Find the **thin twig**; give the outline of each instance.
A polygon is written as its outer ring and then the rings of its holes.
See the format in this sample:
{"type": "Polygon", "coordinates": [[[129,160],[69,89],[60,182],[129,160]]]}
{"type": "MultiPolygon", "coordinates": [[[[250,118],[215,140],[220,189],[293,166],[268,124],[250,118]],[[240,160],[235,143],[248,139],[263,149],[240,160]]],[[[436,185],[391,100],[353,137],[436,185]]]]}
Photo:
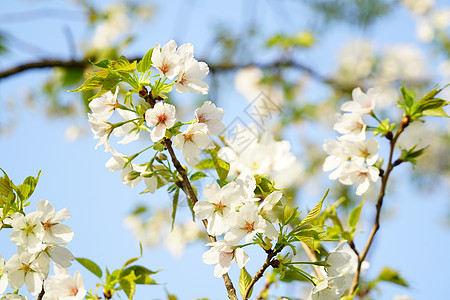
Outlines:
{"type": "Polygon", "coordinates": [[[390,142],[390,150],[388,162],[388,165],[383,175],[380,190],[377,201],[376,208],[376,213],[374,223],[367,241],[363,250],[359,255],[354,244],[352,248],[358,256],[358,263],[356,271],[353,280],[352,285],[348,292],[348,295],[352,295],[358,287],[362,263],[363,263],[373,242],[375,235],[380,227],[380,220],[381,210],[388,180],[390,174],[394,167],[398,165],[397,163],[393,163],[393,155],[396,143],[400,135],[403,131],[409,124],[410,119],[406,115],[403,119],[399,126],[397,132],[390,142]]]}
{"type": "MultiPolygon", "coordinates": [[[[165,137],[163,141],[171,157],[173,163],[176,169],[182,178],[183,188],[182,188],[191,204],[193,207],[198,200],[190,182],[187,176],[187,172],[186,171],[178,160],[172,147],[172,141],[165,137]]],[[[227,290],[229,298],[233,300],[238,300],[235,289],[230,278],[227,273],[222,276],[227,290]]],[[[216,242],[216,238],[214,236],[207,234],[211,242],[216,242]]],[[[208,224],[207,220],[202,220],[206,229],[208,224]]]]}
{"type": "Polygon", "coordinates": [[[249,295],[254,285],[263,275],[265,271],[269,266],[273,265],[275,260],[272,259],[285,247],[281,247],[277,250],[273,251],[269,250],[268,253],[267,258],[263,265],[258,271],[252,279],[252,280],[248,286],[243,297],[244,300],[248,299],[250,295],[249,295]]]}
{"type": "MultiPolygon", "coordinates": [[[[301,245],[308,257],[311,262],[316,262],[318,261],[315,255],[311,250],[309,247],[309,246],[302,242],[300,242],[301,245]]],[[[319,266],[315,265],[313,265],[314,270],[319,280],[323,280],[324,278],[319,266]]]]}
{"type": "Polygon", "coordinates": [[[41,291],[36,299],[37,300],[42,300],[44,296],[45,292],[44,287],[44,280],[43,282],[41,291]]]}
{"type": "Polygon", "coordinates": [[[274,281],[269,279],[269,281],[268,279],[265,285],[261,291],[257,299],[258,300],[262,300],[267,299],[266,294],[270,288],[270,287],[274,282],[274,281]]]}

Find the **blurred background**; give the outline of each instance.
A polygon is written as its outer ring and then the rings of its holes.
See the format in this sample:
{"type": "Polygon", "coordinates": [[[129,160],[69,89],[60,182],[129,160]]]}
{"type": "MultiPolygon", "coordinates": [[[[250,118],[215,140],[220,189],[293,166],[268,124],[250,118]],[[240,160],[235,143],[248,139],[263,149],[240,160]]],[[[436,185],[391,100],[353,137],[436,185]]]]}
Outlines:
{"type": "MultiPolygon", "coordinates": [[[[109,172],[104,165],[111,155],[97,148],[87,121],[89,92],[71,94],[66,91],[78,87],[94,67],[88,62],[125,55],[130,61],[139,59],[157,43],[164,44],[173,39],[180,45],[186,43],[194,44],[196,58],[207,63],[211,69],[207,79],[210,89],[209,95],[197,96],[172,93],[169,100],[177,106],[178,119],[191,120],[196,106],[209,99],[226,110],[224,122],[228,129],[236,124],[249,125],[255,121],[249,111],[263,94],[277,107],[277,114],[259,130],[290,142],[290,150],[296,157],[295,164],[273,176],[300,209],[306,212],[317,203],[328,187],[332,190],[326,205],[342,200],[339,212],[344,216],[361,201],[352,188],[328,180],[321,168],[326,155],[322,149],[323,140],[337,135],[331,130],[340,104],[351,99],[351,91],[359,85],[364,91],[373,86],[383,95],[377,106],[381,116],[399,120],[401,111],[394,108],[402,81],[419,95],[436,84],[450,84],[450,5],[447,1],[421,0],[299,0],[171,1],[17,0],[3,3],[0,15],[0,166],[16,184],[42,170],[40,181],[31,202],[31,212],[39,199],[48,199],[56,209],[68,208],[72,215],[67,224],[75,231],[75,237],[68,247],[77,257],[88,257],[103,267],[120,268],[127,259],[139,255],[139,241],[144,245],[145,251],[140,263],[150,269],[162,271],[152,277],[162,285],[137,286],[136,299],[166,299],[169,293],[181,299],[224,299],[226,291],[222,279],[213,278],[213,266],[203,264],[201,256],[205,249],[202,228],[193,223],[185,199],[180,201],[175,228],[170,231],[172,198],[163,188],[155,194],[141,194],[145,187],[140,185],[132,189],[122,183],[119,174],[109,172]]],[[[428,118],[425,123],[408,129],[400,143],[406,147],[418,143],[431,146],[415,168],[404,163],[392,174],[383,208],[381,229],[369,254],[370,267],[364,276],[367,281],[375,280],[385,265],[397,271],[410,287],[382,281],[365,299],[392,299],[397,295],[408,295],[415,299],[444,299],[449,261],[445,252],[450,245],[450,154],[450,131],[448,122],[428,118]]],[[[361,246],[366,239],[375,211],[376,188],[366,196],[356,241],[361,246]]],[[[312,286],[304,282],[280,283],[270,293],[272,300],[284,296],[294,299],[304,299],[312,286]]],[[[9,240],[8,230],[0,233],[0,253],[7,260],[17,250],[9,240]]],[[[264,258],[259,248],[254,250],[247,268],[252,275],[262,265],[264,258]]],[[[82,271],[87,289],[95,288],[96,278],[75,262],[68,272],[82,271]]],[[[125,148],[130,154],[142,149],[149,139],[143,139],[125,148]]],[[[237,287],[239,270],[234,264],[229,275],[237,287]]],[[[197,182],[199,192],[212,179],[197,182]]],[[[255,287],[255,296],[265,283],[263,278],[255,287]]],[[[444,90],[441,98],[448,99],[449,90],[444,90]]],[[[386,154],[386,145],[381,145],[380,154],[386,154]]],[[[327,247],[330,251],[336,246],[331,242],[327,247]]]]}

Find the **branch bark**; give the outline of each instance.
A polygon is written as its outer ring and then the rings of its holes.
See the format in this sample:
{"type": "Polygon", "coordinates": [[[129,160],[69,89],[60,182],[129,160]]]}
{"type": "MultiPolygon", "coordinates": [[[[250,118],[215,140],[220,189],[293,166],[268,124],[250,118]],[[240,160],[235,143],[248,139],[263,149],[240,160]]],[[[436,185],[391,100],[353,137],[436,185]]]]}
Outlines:
{"type": "MultiPolygon", "coordinates": [[[[164,138],[164,144],[167,148],[170,155],[173,163],[177,171],[180,175],[182,179],[183,184],[183,188],[182,188],[193,207],[198,200],[190,182],[187,176],[187,172],[186,171],[178,160],[173,149],[171,140],[167,138],[164,138]]],[[[235,289],[230,278],[227,273],[222,276],[228,293],[229,298],[233,300],[238,300],[235,289]]],[[[215,237],[208,234],[209,239],[212,243],[217,241],[215,237]]],[[[208,224],[207,220],[202,220],[206,229],[208,224]]]]}
{"type": "Polygon", "coordinates": [[[354,244],[352,248],[357,255],[358,259],[358,263],[357,268],[355,274],[353,278],[352,285],[348,292],[348,295],[353,295],[357,288],[359,284],[359,280],[361,269],[362,264],[367,256],[369,250],[373,242],[375,236],[380,227],[380,222],[381,210],[385,194],[387,184],[389,176],[392,171],[394,167],[398,165],[393,161],[393,155],[396,143],[400,135],[409,124],[409,117],[404,117],[394,137],[390,141],[390,151],[388,160],[388,164],[387,168],[382,177],[382,181],[379,194],[377,200],[376,209],[376,213],[373,226],[369,235],[368,239],[362,252],[359,255],[354,244]]]}

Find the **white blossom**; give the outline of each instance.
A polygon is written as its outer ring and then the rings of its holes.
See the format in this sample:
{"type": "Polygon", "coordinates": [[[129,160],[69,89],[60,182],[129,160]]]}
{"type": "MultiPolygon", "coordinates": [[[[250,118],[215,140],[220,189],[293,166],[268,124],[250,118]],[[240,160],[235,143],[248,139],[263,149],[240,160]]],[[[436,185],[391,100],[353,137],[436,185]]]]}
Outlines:
{"type": "Polygon", "coordinates": [[[33,254],[24,251],[19,254],[14,254],[6,264],[6,269],[8,273],[8,281],[10,286],[14,289],[18,289],[22,287],[25,282],[28,291],[33,295],[37,295],[41,291],[43,280],[47,277],[49,268],[50,268],[49,261],[44,256],[33,254]]]}
{"type": "Polygon", "coordinates": [[[235,245],[240,242],[241,239],[245,237],[245,243],[249,243],[257,233],[266,233],[267,224],[265,220],[259,214],[258,206],[252,202],[247,202],[242,206],[240,207],[238,212],[234,212],[230,219],[229,223],[231,228],[225,235],[225,240],[230,244],[235,245]]]}
{"type": "Polygon", "coordinates": [[[182,133],[181,133],[174,137],[173,143],[174,147],[182,151],[183,156],[186,161],[190,166],[194,166],[200,162],[201,149],[210,149],[215,148],[209,137],[207,133],[208,129],[206,125],[201,123],[194,123],[189,125],[187,129],[182,133]]]}
{"type": "Polygon", "coordinates": [[[71,267],[72,263],[72,262],[75,258],[71,251],[64,247],[57,245],[48,245],[42,250],[41,254],[56,263],[60,265],[65,268],[71,267]]]}
{"type": "Polygon", "coordinates": [[[129,143],[138,139],[140,131],[136,124],[132,121],[139,118],[136,113],[128,110],[117,109],[119,114],[123,120],[122,122],[127,122],[119,126],[114,129],[114,136],[119,137],[125,137],[117,143],[121,144],[125,144],[129,143]]]}
{"type": "Polygon", "coordinates": [[[161,77],[165,76],[171,80],[177,75],[180,68],[181,58],[176,49],[178,44],[173,40],[171,40],[161,48],[160,43],[156,44],[153,50],[151,59],[152,63],[152,66],[158,70],[161,77]]]}
{"type": "Polygon", "coordinates": [[[36,253],[42,250],[42,240],[44,236],[44,228],[40,221],[41,216],[41,212],[34,212],[30,213],[25,216],[18,212],[11,215],[10,225],[13,227],[13,231],[11,232],[10,239],[13,243],[19,246],[23,246],[28,252],[32,253],[36,253]]]}
{"type": "Polygon", "coordinates": [[[214,135],[219,135],[225,131],[225,126],[221,121],[223,118],[225,111],[221,108],[217,108],[213,102],[209,101],[205,101],[201,107],[196,109],[195,112],[196,119],[198,123],[203,123],[207,125],[208,129],[208,133],[214,135]]]}
{"type": "Polygon", "coordinates": [[[46,200],[40,200],[37,205],[37,212],[41,213],[40,221],[43,226],[44,231],[43,242],[51,244],[66,244],[72,240],[74,234],[71,228],[66,225],[60,223],[64,221],[70,217],[70,212],[65,208],[57,212],[56,212],[51,204],[46,200]]]}
{"type": "Polygon", "coordinates": [[[151,132],[151,138],[153,142],[157,142],[165,136],[166,129],[170,128],[175,124],[176,120],[175,115],[176,111],[175,106],[165,103],[159,102],[152,108],[147,110],[145,114],[145,118],[147,126],[151,127],[155,127],[151,132]]]}
{"type": "Polygon", "coordinates": [[[220,277],[229,271],[233,258],[241,269],[246,265],[249,260],[249,256],[246,254],[242,248],[233,248],[230,244],[223,240],[220,241],[212,243],[208,243],[207,246],[212,246],[212,248],[205,252],[202,257],[203,261],[207,264],[215,264],[214,276],[219,278],[220,277]]]}
{"type": "Polygon", "coordinates": [[[85,298],[86,292],[83,279],[81,275],[78,271],[75,272],[73,278],[69,275],[67,270],[55,264],[55,275],[47,278],[44,284],[45,293],[43,300],[80,300],[85,298]]]}
{"type": "Polygon", "coordinates": [[[348,147],[348,154],[351,158],[354,163],[362,165],[364,162],[368,165],[373,165],[377,162],[378,156],[378,152],[379,144],[375,138],[372,138],[367,141],[356,141],[348,147]]]}
{"type": "Polygon", "coordinates": [[[196,94],[207,94],[209,90],[208,84],[202,81],[209,73],[209,69],[206,63],[202,62],[198,62],[195,58],[189,56],[183,63],[177,75],[177,78],[174,84],[174,86],[178,92],[183,93],[189,92],[196,94]]]}
{"type": "Polygon", "coordinates": [[[89,107],[92,111],[93,114],[98,118],[104,121],[108,120],[114,112],[115,106],[117,103],[117,97],[119,89],[119,87],[117,87],[114,95],[109,91],[101,96],[94,99],[89,103],[89,107]]]}
{"type": "Polygon", "coordinates": [[[94,139],[99,139],[99,141],[95,148],[96,150],[100,145],[104,144],[105,146],[105,151],[109,151],[110,148],[109,143],[109,137],[113,129],[111,125],[105,121],[97,117],[96,115],[92,114],[88,114],[88,119],[91,130],[92,131],[94,135],[94,139]]]}
{"type": "Polygon", "coordinates": [[[208,225],[207,230],[209,234],[215,236],[222,235],[228,228],[227,219],[235,208],[235,206],[239,204],[241,198],[239,189],[240,189],[239,185],[235,182],[231,182],[221,188],[215,181],[204,188],[204,194],[207,200],[201,200],[197,202],[193,208],[197,217],[208,220],[208,225]]]}
{"type": "Polygon", "coordinates": [[[376,182],[379,177],[379,169],[373,166],[365,167],[354,163],[350,163],[345,165],[345,169],[339,178],[340,182],[345,185],[353,185],[356,181],[357,187],[356,194],[361,195],[365,193],[370,187],[370,182],[376,182]]]}
{"type": "Polygon", "coordinates": [[[6,271],[5,266],[5,261],[1,255],[0,256],[0,294],[2,294],[6,289],[8,285],[8,280],[6,271]]]}
{"type": "Polygon", "coordinates": [[[352,90],[352,95],[353,101],[347,101],[341,106],[341,110],[344,111],[353,113],[358,114],[367,114],[371,113],[374,108],[376,103],[376,99],[378,94],[374,88],[370,88],[366,93],[362,92],[359,87],[352,90]]]}
{"type": "Polygon", "coordinates": [[[333,129],[339,133],[343,135],[338,138],[341,140],[357,141],[358,140],[365,140],[366,136],[366,128],[367,126],[360,114],[352,113],[347,113],[342,115],[337,113],[338,119],[333,128],[333,129]]]}

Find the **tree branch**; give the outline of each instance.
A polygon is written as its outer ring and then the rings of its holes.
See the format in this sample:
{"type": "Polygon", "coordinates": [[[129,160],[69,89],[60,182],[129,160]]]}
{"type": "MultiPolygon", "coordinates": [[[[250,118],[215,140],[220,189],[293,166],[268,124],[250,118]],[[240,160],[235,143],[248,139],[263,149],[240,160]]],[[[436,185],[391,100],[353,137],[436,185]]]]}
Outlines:
{"type": "MultiPolygon", "coordinates": [[[[339,86],[334,79],[323,76],[311,68],[297,61],[291,60],[279,60],[267,63],[256,63],[238,64],[228,63],[210,64],[209,68],[211,72],[228,72],[252,66],[255,66],[262,69],[279,68],[292,68],[306,73],[316,80],[328,84],[339,86]]],[[[44,59],[33,62],[22,64],[0,72],[0,80],[29,70],[38,69],[51,68],[55,67],[76,68],[84,69],[90,64],[88,59],[75,60],[44,59]]],[[[139,61],[141,57],[137,58],[131,58],[130,61],[139,61]]],[[[345,87],[339,87],[342,89],[345,87]]]]}
{"type": "MultiPolygon", "coordinates": [[[[167,138],[164,138],[163,143],[166,147],[171,157],[173,163],[177,171],[182,178],[183,188],[182,188],[191,204],[193,207],[198,200],[190,182],[187,176],[187,172],[186,171],[178,160],[173,149],[171,140],[167,138]]],[[[238,300],[233,284],[227,273],[222,276],[228,293],[229,298],[233,300],[238,300]]],[[[208,234],[209,239],[212,243],[217,241],[215,237],[208,234]]],[[[206,229],[208,224],[207,220],[202,220],[206,229]]]]}
{"type": "Polygon", "coordinates": [[[376,213],[373,227],[372,228],[368,239],[362,252],[358,256],[358,252],[353,244],[352,248],[358,257],[358,263],[356,271],[353,279],[351,288],[349,290],[348,295],[352,295],[355,291],[359,284],[359,280],[361,269],[362,264],[365,259],[372,244],[375,236],[380,227],[380,220],[381,210],[388,180],[390,174],[394,167],[398,165],[398,164],[392,162],[393,158],[393,154],[395,147],[395,145],[400,135],[403,131],[409,124],[410,120],[408,116],[404,116],[400,124],[396,134],[390,141],[390,150],[387,169],[385,171],[382,177],[382,182],[379,193],[376,206],[376,213]]]}
{"type": "Polygon", "coordinates": [[[263,275],[265,271],[269,266],[273,265],[275,260],[271,260],[285,247],[280,247],[279,249],[274,251],[270,250],[268,251],[268,255],[266,260],[263,265],[258,271],[252,279],[252,280],[248,286],[245,293],[243,297],[243,300],[247,300],[249,297],[250,292],[254,285],[263,275]]]}

